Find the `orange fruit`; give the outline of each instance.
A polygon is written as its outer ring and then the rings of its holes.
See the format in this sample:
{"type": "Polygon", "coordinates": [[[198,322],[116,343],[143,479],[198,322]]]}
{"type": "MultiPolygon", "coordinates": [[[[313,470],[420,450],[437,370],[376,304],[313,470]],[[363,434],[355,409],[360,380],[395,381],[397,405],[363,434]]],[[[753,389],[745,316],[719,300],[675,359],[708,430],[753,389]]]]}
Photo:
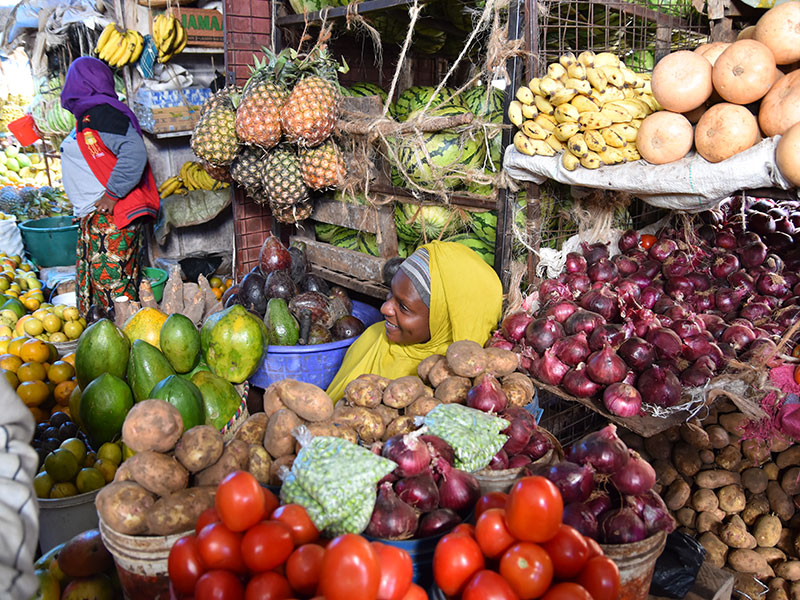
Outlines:
{"type": "Polygon", "coordinates": [[[57,404],[63,407],[68,407],[70,397],[74,388],[77,386],[77,381],[73,380],[62,381],[56,385],[53,394],[57,404]]]}
{"type": "Polygon", "coordinates": [[[10,341],[8,347],[8,352],[17,356],[20,356],[20,350],[22,345],[26,342],[30,340],[30,338],[23,336],[17,336],[10,341]]]}
{"type": "Polygon", "coordinates": [[[12,388],[16,389],[20,382],[14,371],[4,369],[0,369],[0,375],[4,376],[12,388]]]}
{"type": "Polygon", "coordinates": [[[18,369],[23,363],[22,359],[18,356],[11,353],[0,355],[0,368],[4,369],[13,373],[16,373],[18,369]]]}
{"type": "Polygon", "coordinates": [[[26,297],[22,302],[26,309],[33,311],[37,310],[40,307],[41,301],[34,297],[26,297]]]}
{"type": "Polygon", "coordinates": [[[75,365],[75,352],[70,352],[60,359],[70,364],[74,367],[75,365]]]}
{"type": "Polygon", "coordinates": [[[62,406],[56,403],[52,407],[50,410],[50,416],[58,412],[62,412],[71,418],[71,415],[68,406],[62,406]]]}
{"type": "Polygon", "coordinates": [[[44,422],[49,420],[49,415],[41,409],[37,407],[30,406],[29,409],[33,416],[36,423],[44,422]]]}
{"type": "Polygon", "coordinates": [[[24,362],[17,370],[17,376],[21,382],[32,381],[36,380],[44,382],[47,376],[47,371],[42,363],[34,362],[24,362]]]}
{"type": "Polygon", "coordinates": [[[46,383],[40,380],[33,380],[29,381],[25,381],[18,386],[16,390],[17,394],[26,406],[31,407],[36,407],[44,403],[48,398],[50,394],[50,390],[46,383]]]}
{"type": "Polygon", "coordinates": [[[57,384],[68,381],[73,378],[75,374],[75,370],[74,366],[67,362],[59,360],[53,363],[49,368],[47,374],[49,380],[57,384]]]}
{"type": "Polygon", "coordinates": [[[212,290],[216,299],[218,300],[222,297],[223,291],[224,290],[220,287],[216,287],[212,288],[212,290]]]}
{"type": "Polygon", "coordinates": [[[48,345],[44,341],[37,339],[29,339],[22,344],[19,351],[19,355],[22,360],[26,362],[34,362],[44,363],[50,359],[50,351],[48,345]]]}

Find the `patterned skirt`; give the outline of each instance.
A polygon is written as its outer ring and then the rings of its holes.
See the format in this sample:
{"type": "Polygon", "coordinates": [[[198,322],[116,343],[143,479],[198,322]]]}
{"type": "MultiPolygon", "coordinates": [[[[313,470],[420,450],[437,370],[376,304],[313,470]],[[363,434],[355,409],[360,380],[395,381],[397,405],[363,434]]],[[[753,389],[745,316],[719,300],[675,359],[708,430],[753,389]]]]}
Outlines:
{"type": "Polygon", "coordinates": [[[134,300],[138,300],[138,288],[140,277],[140,256],[143,240],[143,225],[139,223],[132,223],[123,229],[117,229],[113,222],[113,216],[95,212],[80,219],[80,234],[78,242],[76,274],[78,293],[78,308],[81,314],[85,314],[93,303],[107,310],[113,305],[114,298],[124,295],[134,300]]]}

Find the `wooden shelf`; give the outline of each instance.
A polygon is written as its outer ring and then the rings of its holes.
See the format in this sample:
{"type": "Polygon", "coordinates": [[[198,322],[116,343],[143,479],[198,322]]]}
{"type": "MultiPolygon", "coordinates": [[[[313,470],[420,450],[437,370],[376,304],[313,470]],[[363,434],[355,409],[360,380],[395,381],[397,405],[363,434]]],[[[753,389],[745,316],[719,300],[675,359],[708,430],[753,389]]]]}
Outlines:
{"type": "Polygon", "coordinates": [[[364,14],[376,11],[412,5],[413,0],[367,0],[354,5],[330,8],[305,14],[293,14],[277,17],[275,21],[277,26],[303,25],[307,23],[318,23],[322,22],[324,16],[326,20],[345,18],[348,14],[348,9],[352,10],[352,14],[364,14]]]}
{"type": "Polygon", "coordinates": [[[148,135],[157,139],[164,139],[184,137],[188,137],[192,135],[193,130],[183,130],[179,131],[174,131],[168,132],[154,133],[143,131],[148,135]]]}
{"type": "Polygon", "coordinates": [[[178,56],[181,54],[224,54],[225,52],[224,47],[186,47],[178,56]]]}

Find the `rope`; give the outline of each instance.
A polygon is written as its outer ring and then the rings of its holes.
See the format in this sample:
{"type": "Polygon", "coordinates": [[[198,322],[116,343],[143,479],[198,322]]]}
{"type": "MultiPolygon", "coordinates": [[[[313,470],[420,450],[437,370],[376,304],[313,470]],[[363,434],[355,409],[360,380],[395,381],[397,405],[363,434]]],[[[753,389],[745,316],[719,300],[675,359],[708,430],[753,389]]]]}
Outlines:
{"type": "Polygon", "coordinates": [[[398,61],[383,110],[383,116],[387,115],[389,109],[391,98],[393,98],[400,75],[402,67],[413,37],[414,27],[422,9],[419,5],[419,0],[414,0],[414,4],[409,7],[410,22],[405,40],[398,58],[398,61]]]}

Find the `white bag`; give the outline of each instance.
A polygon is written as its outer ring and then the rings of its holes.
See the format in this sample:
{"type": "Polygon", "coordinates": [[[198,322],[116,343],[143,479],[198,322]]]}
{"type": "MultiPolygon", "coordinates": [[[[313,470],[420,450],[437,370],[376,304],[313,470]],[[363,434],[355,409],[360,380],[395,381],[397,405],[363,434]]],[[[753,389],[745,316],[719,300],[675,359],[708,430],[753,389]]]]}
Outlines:
{"type": "Polygon", "coordinates": [[[8,219],[0,220],[0,250],[10,256],[23,254],[24,248],[21,233],[17,225],[16,218],[10,215],[8,219]]]}

